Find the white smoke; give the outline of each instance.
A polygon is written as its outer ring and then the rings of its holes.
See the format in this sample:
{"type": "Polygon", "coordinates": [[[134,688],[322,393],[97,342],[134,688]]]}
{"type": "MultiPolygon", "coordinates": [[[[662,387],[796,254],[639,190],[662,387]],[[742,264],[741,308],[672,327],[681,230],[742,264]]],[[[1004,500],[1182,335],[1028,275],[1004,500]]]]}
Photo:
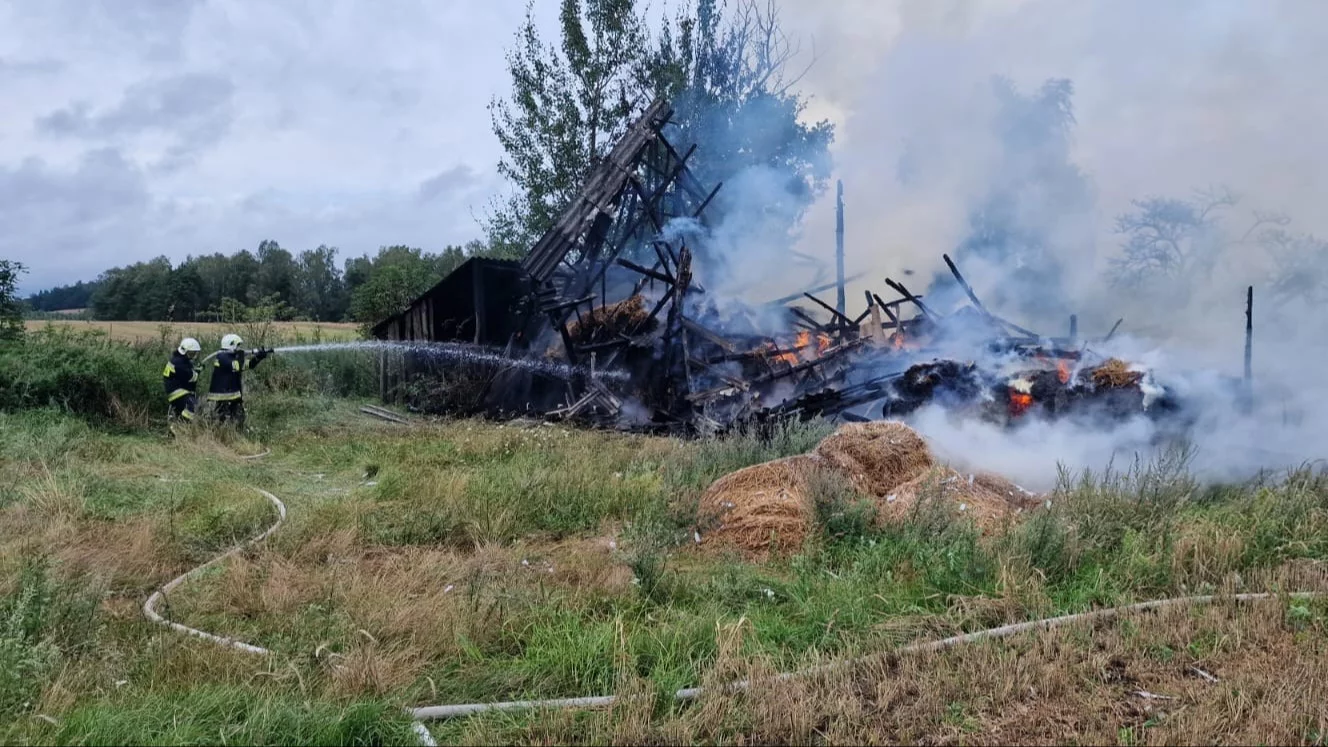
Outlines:
{"type": "MultiPolygon", "coordinates": [[[[1328,383],[1318,374],[1328,363],[1328,316],[1317,302],[1291,303],[1275,313],[1269,274],[1277,263],[1257,241],[1239,241],[1259,210],[1290,215],[1292,233],[1328,235],[1328,214],[1321,212],[1328,169],[1328,100],[1318,95],[1319,72],[1328,60],[1328,4],[1310,0],[1174,0],[846,0],[840,3],[782,0],[784,25],[814,39],[819,58],[800,86],[812,99],[808,119],[831,118],[836,124],[836,175],[845,182],[847,272],[869,271],[847,294],[856,307],[865,288],[881,292],[887,274],[946,303],[963,299],[927,285],[945,269],[940,254],[951,253],[980,297],[998,314],[1048,335],[1066,335],[1069,314],[1077,314],[1080,336],[1099,337],[1121,316],[1125,320],[1108,352],[1145,365],[1198,410],[1193,469],[1211,479],[1233,479],[1316,460],[1328,452],[1328,383]],[[1229,185],[1242,200],[1218,213],[1227,243],[1206,275],[1189,272],[1132,295],[1109,286],[1104,275],[1125,238],[1116,232],[1116,216],[1135,210],[1131,202],[1154,196],[1190,199],[1195,189],[1229,185]],[[1064,271],[1057,282],[1047,282],[1014,239],[1007,255],[965,258],[955,250],[972,237],[974,207],[1018,184],[1014,222],[1035,228],[1049,258],[1064,271]],[[996,127],[1002,109],[992,78],[1006,77],[1024,99],[1034,99],[1048,80],[1065,79],[1073,84],[1074,124],[1063,146],[1020,143],[1019,120],[996,127]],[[1255,286],[1252,414],[1243,413],[1239,382],[1243,367],[1245,286],[1255,286]],[[1060,184],[1080,190],[1071,200],[1060,184]]],[[[917,424],[943,454],[1046,487],[1059,462],[1076,470],[1149,453],[1152,434],[1142,420],[1122,427],[1034,424],[1011,433],[927,411],[918,414],[917,424]]],[[[835,197],[830,193],[814,205],[803,226],[800,250],[833,262],[835,197]]],[[[772,295],[797,289],[798,273],[762,262],[750,279],[772,285],[772,295]]],[[[759,241],[740,245],[759,259],[759,241]]]]}

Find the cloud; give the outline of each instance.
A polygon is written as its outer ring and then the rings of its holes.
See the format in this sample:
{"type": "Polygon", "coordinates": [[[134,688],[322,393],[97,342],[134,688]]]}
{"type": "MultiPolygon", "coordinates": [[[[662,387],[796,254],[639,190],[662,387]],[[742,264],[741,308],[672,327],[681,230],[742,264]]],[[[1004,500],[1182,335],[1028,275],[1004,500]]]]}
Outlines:
{"type": "MultiPolygon", "coordinates": [[[[0,94],[8,104],[0,125],[0,178],[9,190],[35,189],[60,198],[4,209],[3,255],[30,266],[22,291],[91,277],[111,266],[165,255],[177,261],[189,254],[250,248],[267,238],[299,250],[324,244],[340,246],[343,256],[374,251],[381,244],[410,243],[436,250],[480,236],[472,206],[482,206],[501,184],[495,169],[500,154],[485,105],[510,87],[502,57],[526,11],[523,0],[478,5],[407,0],[386,4],[363,0],[293,0],[276,4],[242,0],[159,2],[155,0],[52,0],[40,3],[0,3],[0,94]],[[122,190],[115,211],[106,211],[113,190],[122,190]]],[[[536,8],[541,24],[555,22],[556,6],[536,8]]]]}
{"type": "Polygon", "coordinates": [[[453,197],[477,185],[479,181],[476,171],[468,165],[463,163],[442,172],[421,182],[419,186],[418,194],[420,202],[432,202],[441,197],[446,198],[453,197]]]}
{"type": "Polygon", "coordinates": [[[213,145],[226,135],[233,121],[234,83],[225,76],[207,73],[188,73],[130,85],[117,105],[95,112],[87,101],[80,101],[38,118],[35,125],[39,132],[53,136],[78,137],[94,141],[118,141],[142,135],[161,134],[173,140],[159,165],[168,169],[179,168],[199,152],[213,145]]]}

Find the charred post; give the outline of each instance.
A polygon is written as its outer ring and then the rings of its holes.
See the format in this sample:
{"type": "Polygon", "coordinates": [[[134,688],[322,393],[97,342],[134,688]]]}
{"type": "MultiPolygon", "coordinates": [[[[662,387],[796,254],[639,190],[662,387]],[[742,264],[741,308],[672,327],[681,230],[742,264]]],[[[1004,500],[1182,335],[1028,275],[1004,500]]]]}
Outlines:
{"type": "Polygon", "coordinates": [[[836,255],[837,277],[837,298],[836,309],[838,316],[844,317],[846,312],[845,270],[844,259],[844,218],[843,185],[842,180],[837,180],[836,226],[836,255]]]}

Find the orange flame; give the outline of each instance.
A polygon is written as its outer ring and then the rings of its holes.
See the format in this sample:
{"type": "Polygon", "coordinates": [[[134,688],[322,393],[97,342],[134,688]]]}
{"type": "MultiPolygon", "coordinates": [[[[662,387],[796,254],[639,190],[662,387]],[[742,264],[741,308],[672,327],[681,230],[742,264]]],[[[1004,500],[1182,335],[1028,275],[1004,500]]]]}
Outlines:
{"type": "Polygon", "coordinates": [[[1011,388],[1009,392],[1009,413],[1010,417],[1018,417],[1024,414],[1033,402],[1033,398],[1031,394],[1023,393],[1011,388]]]}
{"type": "Polygon", "coordinates": [[[1063,384],[1068,383],[1071,377],[1071,367],[1069,362],[1065,360],[1059,360],[1057,363],[1057,373],[1059,381],[1063,384]]]}
{"type": "Polygon", "coordinates": [[[824,353],[831,345],[833,341],[831,337],[823,333],[818,333],[817,338],[817,353],[820,354],[824,353]]]}
{"type": "Polygon", "coordinates": [[[797,333],[797,337],[793,347],[800,350],[804,348],[810,344],[810,332],[806,330],[801,330],[797,333]]]}

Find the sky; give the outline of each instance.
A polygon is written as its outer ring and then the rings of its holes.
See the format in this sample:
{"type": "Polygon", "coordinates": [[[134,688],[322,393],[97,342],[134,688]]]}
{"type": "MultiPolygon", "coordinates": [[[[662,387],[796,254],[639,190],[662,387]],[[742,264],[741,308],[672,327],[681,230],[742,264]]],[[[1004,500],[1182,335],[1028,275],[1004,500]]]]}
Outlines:
{"type": "MultiPolygon", "coordinates": [[[[0,95],[8,115],[0,119],[0,255],[29,265],[23,292],[94,276],[110,266],[152,258],[254,248],[268,238],[296,251],[324,244],[340,247],[343,258],[399,242],[433,249],[479,237],[478,218],[490,198],[505,191],[486,104],[510,90],[503,59],[526,10],[523,0],[0,0],[0,95]]],[[[845,179],[850,270],[924,270],[961,237],[967,203],[990,175],[981,174],[972,93],[993,74],[1008,75],[1028,91],[1050,77],[1070,77],[1076,86],[1075,159],[1092,178],[1107,246],[1111,219],[1135,198],[1153,193],[1186,195],[1194,187],[1223,182],[1252,196],[1251,205],[1289,211],[1306,230],[1316,230],[1328,158],[1328,100],[1319,95],[1319,73],[1328,59],[1328,2],[1309,0],[779,0],[785,27],[802,43],[800,62],[816,60],[798,86],[809,101],[806,117],[836,122],[836,176],[845,179]],[[904,140],[920,131],[950,133],[959,189],[923,196],[902,194],[892,175],[904,140]]],[[[805,227],[803,251],[829,257],[833,239],[833,195],[814,206],[805,227]]],[[[534,0],[538,23],[551,32],[558,1],[534,0]]]]}
{"type": "MultiPolygon", "coordinates": [[[[21,293],[95,276],[108,267],[165,255],[176,261],[193,254],[253,249],[268,238],[296,251],[324,244],[339,247],[344,258],[398,242],[435,249],[479,237],[478,218],[490,197],[505,189],[495,173],[500,154],[486,107],[492,97],[508,91],[504,57],[525,14],[525,0],[281,0],[0,0],[0,98],[7,108],[0,122],[0,256],[28,266],[21,293]]],[[[535,12],[543,25],[552,22],[553,5],[539,1],[535,12]]]]}

